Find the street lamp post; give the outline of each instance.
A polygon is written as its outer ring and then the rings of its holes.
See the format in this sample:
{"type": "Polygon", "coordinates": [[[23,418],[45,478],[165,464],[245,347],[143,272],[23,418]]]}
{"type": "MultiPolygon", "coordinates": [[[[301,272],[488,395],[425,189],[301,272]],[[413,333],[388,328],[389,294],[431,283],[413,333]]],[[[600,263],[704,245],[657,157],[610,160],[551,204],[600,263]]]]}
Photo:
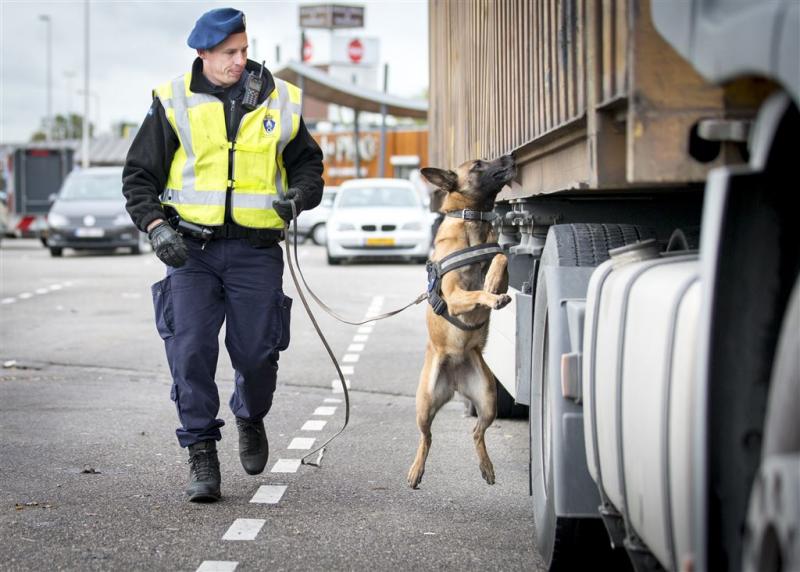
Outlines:
{"type": "Polygon", "coordinates": [[[84,9],[84,108],[82,134],[82,147],[81,145],[82,166],[84,169],[89,167],[90,163],[89,150],[89,115],[90,109],[89,105],[90,83],[90,69],[89,65],[90,61],[89,41],[90,7],[89,0],[85,0],[84,9]]]}
{"type": "Polygon", "coordinates": [[[52,27],[50,15],[41,14],[38,19],[46,24],[46,71],[47,76],[46,85],[46,110],[45,125],[46,137],[48,140],[52,138],[52,52],[52,27]]]}

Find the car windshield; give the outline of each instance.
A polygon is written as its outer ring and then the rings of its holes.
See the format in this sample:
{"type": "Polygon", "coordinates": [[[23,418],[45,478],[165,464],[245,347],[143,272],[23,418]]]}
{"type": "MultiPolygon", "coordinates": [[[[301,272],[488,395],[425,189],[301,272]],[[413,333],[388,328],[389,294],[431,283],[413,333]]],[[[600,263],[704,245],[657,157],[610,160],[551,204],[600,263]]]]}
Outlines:
{"type": "Polygon", "coordinates": [[[340,197],[338,205],[339,208],[384,207],[415,207],[419,206],[418,198],[413,190],[406,188],[357,188],[343,189],[339,191],[340,197]]]}
{"type": "Polygon", "coordinates": [[[73,173],[67,178],[59,195],[59,200],[122,200],[122,188],[121,171],[117,172],[112,171],[105,173],[73,173]]]}

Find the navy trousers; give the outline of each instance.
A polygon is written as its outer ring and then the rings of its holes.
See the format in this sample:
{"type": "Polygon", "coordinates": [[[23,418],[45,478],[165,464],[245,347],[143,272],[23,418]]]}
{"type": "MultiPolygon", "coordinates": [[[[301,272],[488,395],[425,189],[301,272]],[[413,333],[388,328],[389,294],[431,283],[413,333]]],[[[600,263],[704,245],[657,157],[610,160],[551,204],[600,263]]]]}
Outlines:
{"type": "Polygon", "coordinates": [[[219,349],[218,339],[222,323],[226,324],[225,344],[235,371],[235,388],[229,404],[235,416],[252,421],[261,420],[270,409],[276,385],[279,353],[289,346],[291,299],[282,293],[283,258],[280,246],[254,247],[245,239],[226,239],[210,241],[203,250],[200,240],[185,239],[189,250],[188,262],[181,268],[168,267],[165,279],[153,285],[152,289],[158,332],[164,340],[168,362],[173,379],[171,398],[175,402],[181,426],[176,432],[180,445],[184,447],[206,440],[219,440],[224,422],[217,417],[220,403],[215,377],[219,349]]]}

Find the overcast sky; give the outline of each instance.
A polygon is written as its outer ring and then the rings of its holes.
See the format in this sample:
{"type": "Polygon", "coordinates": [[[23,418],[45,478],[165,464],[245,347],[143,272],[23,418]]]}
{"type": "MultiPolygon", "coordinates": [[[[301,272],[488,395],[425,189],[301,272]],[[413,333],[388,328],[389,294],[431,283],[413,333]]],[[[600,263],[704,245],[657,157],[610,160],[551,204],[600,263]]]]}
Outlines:
{"type": "MultiPolygon", "coordinates": [[[[96,108],[90,113],[92,122],[99,120],[100,132],[107,131],[111,123],[123,120],[139,124],[149,107],[151,88],[189,70],[195,54],[185,43],[197,17],[213,7],[233,6],[245,12],[251,47],[250,58],[266,59],[268,68],[276,69],[275,46],[281,45],[281,60],[296,59],[299,48],[298,5],[324,2],[291,0],[222,2],[170,0],[166,1],[92,0],[90,10],[90,91],[96,94],[90,101],[96,108]],[[257,55],[251,50],[255,38],[257,55]]],[[[83,112],[83,97],[76,92],[83,89],[84,65],[84,4],[83,0],[41,1],[0,0],[0,143],[27,141],[46,113],[46,52],[47,23],[38,19],[41,14],[50,15],[52,30],[52,113],[83,112]]],[[[380,64],[389,63],[389,93],[409,97],[418,96],[428,85],[427,0],[383,0],[340,3],[365,5],[365,29],[336,32],[344,35],[357,34],[380,39],[380,64]]],[[[313,31],[308,33],[315,46],[327,44],[330,32],[313,31]]]]}

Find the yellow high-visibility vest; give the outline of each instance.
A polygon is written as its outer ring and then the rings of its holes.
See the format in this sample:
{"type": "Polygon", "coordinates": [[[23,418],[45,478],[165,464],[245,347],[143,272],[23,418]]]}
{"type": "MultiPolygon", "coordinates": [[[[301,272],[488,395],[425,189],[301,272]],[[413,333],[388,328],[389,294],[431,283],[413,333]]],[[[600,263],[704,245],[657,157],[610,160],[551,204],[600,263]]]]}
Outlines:
{"type": "Polygon", "coordinates": [[[301,89],[275,77],[275,88],[260,106],[242,116],[234,143],[228,142],[223,104],[217,97],[207,94],[195,93],[190,90],[191,72],[155,88],[153,95],[163,105],[168,119],[180,142],[171,164],[166,186],[160,197],[162,203],[175,209],[182,219],[206,226],[219,226],[225,222],[225,205],[227,189],[232,188],[231,217],[238,225],[251,228],[283,228],[283,222],[272,207],[273,202],[283,196],[288,188],[282,153],[286,146],[297,134],[300,122],[301,89]],[[233,148],[233,179],[229,181],[229,152],[233,148]]]}

